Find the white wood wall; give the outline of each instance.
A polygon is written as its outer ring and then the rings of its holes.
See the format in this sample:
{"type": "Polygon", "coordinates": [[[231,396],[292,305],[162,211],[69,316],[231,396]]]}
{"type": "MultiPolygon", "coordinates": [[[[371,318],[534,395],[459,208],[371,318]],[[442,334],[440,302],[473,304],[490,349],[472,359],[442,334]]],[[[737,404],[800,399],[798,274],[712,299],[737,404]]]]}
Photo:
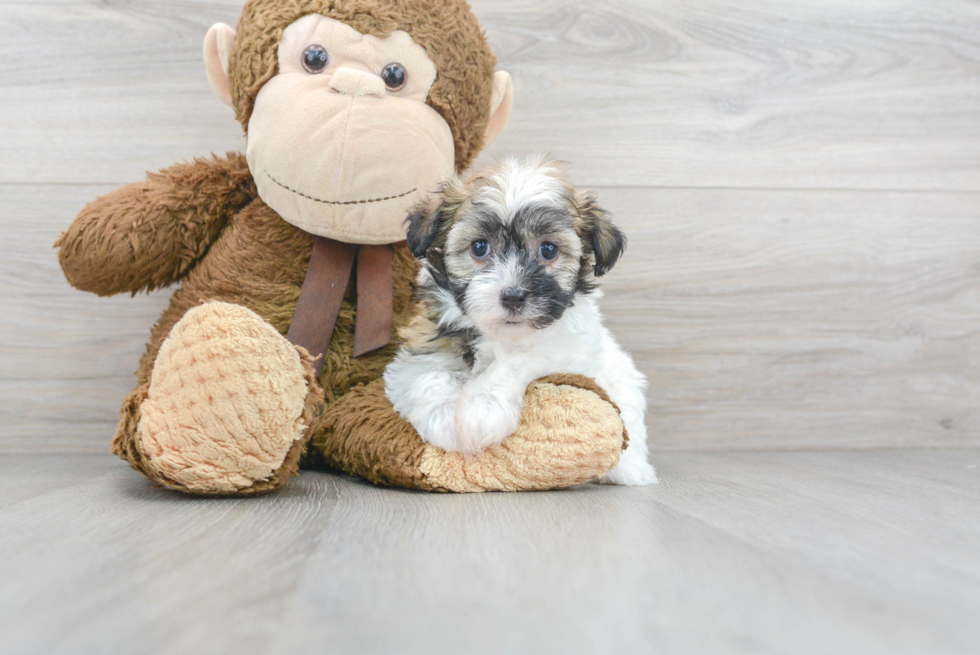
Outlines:
{"type": "MultiPolygon", "coordinates": [[[[574,181],[594,188],[631,237],[627,256],[605,282],[608,321],[649,375],[652,449],[846,448],[980,445],[980,3],[957,0],[776,1],[692,0],[612,1],[479,0],[473,3],[505,68],[514,76],[517,94],[512,124],[492,152],[546,151],[571,162],[574,181]]],[[[64,282],[51,244],[86,201],[179,160],[243,147],[234,114],[210,93],[199,48],[210,23],[235,23],[241,0],[156,2],[152,0],[0,2],[0,451],[105,451],[149,328],[167,302],[168,293],[104,299],[74,291],[64,282]]]]}

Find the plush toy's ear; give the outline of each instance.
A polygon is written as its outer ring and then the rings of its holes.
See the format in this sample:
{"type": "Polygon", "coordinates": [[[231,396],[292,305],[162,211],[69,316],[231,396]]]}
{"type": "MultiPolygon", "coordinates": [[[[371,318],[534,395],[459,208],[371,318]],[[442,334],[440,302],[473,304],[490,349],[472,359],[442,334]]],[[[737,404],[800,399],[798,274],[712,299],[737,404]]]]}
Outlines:
{"type": "Polygon", "coordinates": [[[498,71],[494,74],[492,91],[490,117],[485,133],[484,145],[488,146],[494,142],[505,129],[510,117],[513,105],[513,86],[511,77],[507,72],[498,71]]]}
{"type": "Polygon", "coordinates": [[[607,212],[598,206],[595,196],[590,193],[581,193],[576,198],[580,215],[583,222],[584,236],[591,243],[595,261],[594,268],[595,277],[600,277],[611,270],[626,248],[626,235],[612,223],[607,212]]]}
{"type": "Polygon", "coordinates": [[[232,107],[231,87],[228,73],[230,56],[232,52],[236,33],[234,29],[226,24],[219,23],[212,26],[207,33],[204,41],[203,52],[207,76],[212,88],[222,101],[232,107]]]}

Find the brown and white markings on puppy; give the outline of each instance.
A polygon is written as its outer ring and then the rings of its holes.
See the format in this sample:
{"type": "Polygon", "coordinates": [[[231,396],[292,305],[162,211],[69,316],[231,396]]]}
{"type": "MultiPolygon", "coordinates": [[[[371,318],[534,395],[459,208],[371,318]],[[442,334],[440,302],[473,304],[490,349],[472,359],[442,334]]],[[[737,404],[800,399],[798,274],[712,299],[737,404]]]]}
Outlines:
{"type": "Polygon", "coordinates": [[[445,354],[461,358],[469,368],[474,364],[474,343],[480,335],[475,329],[444,324],[440,324],[440,314],[437,301],[428,295],[425,287],[419,286],[417,294],[416,313],[408,324],[399,332],[403,345],[415,355],[432,354],[445,354]]]}
{"type": "Polygon", "coordinates": [[[456,177],[446,181],[432,198],[417,206],[408,219],[408,244],[422,265],[417,290],[416,317],[402,333],[404,346],[414,354],[453,353],[473,367],[474,350],[482,334],[507,338],[507,331],[543,329],[561,318],[579,294],[590,294],[596,289],[595,278],[608,271],[625,250],[625,236],[612,224],[591,193],[576,191],[564,174],[564,164],[539,158],[509,159],[495,167],[478,173],[465,182],[456,177]]]}

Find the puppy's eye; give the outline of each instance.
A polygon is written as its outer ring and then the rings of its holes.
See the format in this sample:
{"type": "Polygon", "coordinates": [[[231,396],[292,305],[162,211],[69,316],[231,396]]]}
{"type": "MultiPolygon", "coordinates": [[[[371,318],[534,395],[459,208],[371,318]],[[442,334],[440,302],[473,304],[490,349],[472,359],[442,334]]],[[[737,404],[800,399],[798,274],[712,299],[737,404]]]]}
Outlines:
{"type": "Polygon", "coordinates": [[[392,91],[396,91],[404,87],[407,80],[407,72],[402,64],[396,63],[390,63],[381,71],[381,76],[388,89],[392,91]]]}
{"type": "Polygon", "coordinates": [[[322,72],[326,69],[329,62],[329,56],[327,50],[323,47],[319,45],[310,45],[304,52],[302,58],[302,63],[305,70],[312,74],[318,74],[322,72]]]}
{"type": "Polygon", "coordinates": [[[477,240],[472,243],[470,250],[474,258],[481,260],[487,257],[490,252],[490,245],[488,241],[484,240],[477,240]]]}
{"type": "Polygon", "coordinates": [[[559,249],[554,243],[548,242],[543,242],[539,247],[539,254],[542,259],[546,261],[553,261],[559,256],[559,249]]]}

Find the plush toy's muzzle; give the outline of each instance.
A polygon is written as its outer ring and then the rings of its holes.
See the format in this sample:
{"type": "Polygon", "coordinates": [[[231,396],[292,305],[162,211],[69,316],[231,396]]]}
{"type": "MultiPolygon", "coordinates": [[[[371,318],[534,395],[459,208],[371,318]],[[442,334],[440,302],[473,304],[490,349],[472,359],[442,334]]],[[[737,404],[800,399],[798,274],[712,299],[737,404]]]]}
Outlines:
{"type": "Polygon", "coordinates": [[[338,20],[311,14],[285,29],[278,51],[278,74],[266,83],[256,97],[248,128],[247,158],[262,199],[288,221],[307,232],[348,243],[385,244],[405,240],[403,217],[416,199],[453,171],[455,158],[453,134],[444,118],[426,103],[436,72],[435,64],[404,30],[383,38],[361,34],[338,20]],[[389,89],[381,74],[391,64],[401,72],[400,85],[389,89]],[[312,52],[313,67],[304,58],[312,52]]]}

